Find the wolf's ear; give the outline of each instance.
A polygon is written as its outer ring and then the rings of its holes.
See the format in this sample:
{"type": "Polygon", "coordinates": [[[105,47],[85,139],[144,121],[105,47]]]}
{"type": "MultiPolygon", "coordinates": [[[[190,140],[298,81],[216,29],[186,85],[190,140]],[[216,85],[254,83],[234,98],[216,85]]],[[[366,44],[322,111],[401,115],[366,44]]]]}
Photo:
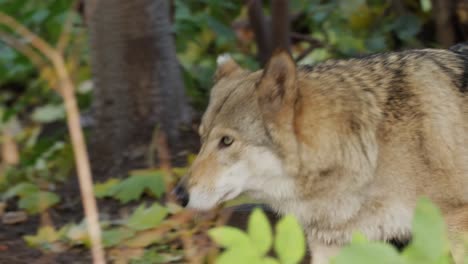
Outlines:
{"type": "Polygon", "coordinates": [[[223,54],[217,57],[217,65],[218,65],[214,75],[214,82],[216,82],[223,78],[233,74],[242,70],[242,68],[233,60],[229,54],[223,54]]]}
{"type": "Polygon", "coordinates": [[[296,97],[296,66],[294,61],[288,52],[284,51],[277,51],[270,59],[265,68],[262,76],[256,87],[259,103],[262,108],[267,111],[277,111],[283,103],[296,97]]]}

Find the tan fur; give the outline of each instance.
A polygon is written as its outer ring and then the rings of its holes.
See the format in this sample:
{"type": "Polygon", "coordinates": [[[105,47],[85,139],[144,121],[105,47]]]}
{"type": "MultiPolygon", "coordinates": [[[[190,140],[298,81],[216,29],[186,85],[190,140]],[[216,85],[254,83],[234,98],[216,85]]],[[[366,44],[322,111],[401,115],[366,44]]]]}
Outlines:
{"type": "Polygon", "coordinates": [[[187,178],[191,207],[206,209],[244,192],[264,201],[283,214],[292,213],[298,218],[306,231],[315,263],[324,263],[343,245],[349,242],[355,229],[376,240],[407,239],[410,235],[413,210],[419,197],[426,196],[439,206],[446,217],[450,230],[468,231],[468,58],[450,51],[427,49],[375,55],[360,59],[332,60],[313,67],[295,65],[287,53],[279,53],[273,56],[264,71],[249,72],[230,62],[218,67],[219,77],[212,91],[209,107],[204,115],[200,131],[204,145],[187,178]],[[220,146],[220,139],[226,135],[233,137],[235,142],[229,147],[220,146]]]}

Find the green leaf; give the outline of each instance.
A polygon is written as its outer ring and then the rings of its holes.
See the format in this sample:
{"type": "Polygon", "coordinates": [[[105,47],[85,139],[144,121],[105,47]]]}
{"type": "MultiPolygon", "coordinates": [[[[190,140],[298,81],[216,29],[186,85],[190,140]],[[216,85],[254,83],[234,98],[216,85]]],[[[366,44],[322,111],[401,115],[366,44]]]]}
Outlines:
{"type": "Polygon", "coordinates": [[[432,5],[431,0],[420,0],[421,9],[425,12],[428,12],[432,9],[432,5]]]}
{"type": "Polygon", "coordinates": [[[218,227],[211,229],[208,233],[211,238],[218,244],[226,248],[242,247],[246,246],[247,247],[252,247],[252,242],[249,237],[245,233],[238,229],[233,227],[227,226],[218,227]]]}
{"type": "Polygon", "coordinates": [[[339,5],[340,13],[347,17],[347,18],[354,14],[360,7],[366,4],[366,0],[339,0],[339,5]]]}
{"type": "Polygon", "coordinates": [[[136,174],[131,176],[118,184],[117,184],[110,188],[108,192],[110,196],[114,197],[121,201],[122,203],[126,203],[130,201],[139,199],[144,192],[149,193],[159,198],[165,191],[165,186],[162,172],[158,171],[153,171],[149,174],[136,174]]]}
{"type": "Polygon", "coordinates": [[[147,208],[143,205],[139,206],[135,211],[130,217],[127,222],[127,226],[135,230],[143,230],[155,227],[161,223],[163,219],[167,216],[168,212],[166,208],[162,206],[155,202],[151,207],[147,208]]]}
{"type": "Polygon", "coordinates": [[[164,259],[165,258],[158,253],[158,252],[153,249],[148,249],[147,251],[146,249],[144,254],[141,258],[135,259],[134,258],[131,262],[131,264],[144,264],[163,263],[167,263],[170,261],[165,262],[164,259]]]}
{"type": "Polygon", "coordinates": [[[25,196],[20,199],[18,204],[20,208],[24,209],[31,214],[35,214],[43,211],[55,205],[60,201],[60,197],[54,193],[50,192],[42,191],[38,191],[40,192],[35,192],[25,196]]]}
{"type": "Polygon", "coordinates": [[[37,122],[44,123],[48,123],[64,119],[65,115],[65,111],[63,105],[54,105],[51,104],[36,108],[32,114],[32,119],[37,122]]]}
{"type": "Polygon", "coordinates": [[[39,191],[39,188],[35,185],[31,183],[27,182],[23,182],[18,184],[11,188],[10,188],[3,194],[2,199],[8,199],[12,197],[17,196],[23,197],[39,191]]]}
{"type": "Polygon", "coordinates": [[[60,231],[58,232],[51,226],[44,226],[39,229],[36,235],[27,235],[23,237],[27,244],[32,247],[37,247],[43,244],[50,243],[57,241],[60,237],[60,231]]]}
{"type": "Polygon", "coordinates": [[[270,224],[267,218],[261,209],[256,208],[250,216],[248,224],[248,233],[254,245],[257,249],[261,255],[266,254],[271,247],[273,239],[272,236],[272,232],[270,224]]]}
{"type": "Polygon", "coordinates": [[[90,240],[86,222],[84,219],[80,224],[74,225],[70,227],[67,231],[65,235],[67,239],[72,241],[74,245],[75,244],[79,244],[90,245],[90,240]]]}
{"type": "Polygon", "coordinates": [[[115,186],[120,183],[120,180],[118,179],[112,178],[102,183],[98,183],[94,185],[94,192],[96,197],[98,198],[102,198],[107,197],[112,195],[111,190],[115,186]]]}
{"type": "Polygon", "coordinates": [[[422,25],[422,23],[418,17],[414,15],[410,14],[406,14],[406,15],[399,16],[396,20],[393,25],[393,27],[398,37],[402,40],[408,40],[414,37],[420,32],[422,25]]]}
{"type": "Polygon", "coordinates": [[[382,242],[366,242],[360,241],[358,242],[354,242],[350,245],[341,250],[339,254],[333,259],[331,263],[336,264],[372,264],[376,263],[389,264],[394,264],[403,263],[396,249],[389,245],[382,242]]]}
{"type": "Polygon", "coordinates": [[[282,263],[297,263],[301,261],[304,256],[306,251],[305,248],[306,247],[304,234],[302,228],[295,218],[290,215],[286,215],[276,224],[275,250],[279,257],[282,263]]]}
{"type": "Polygon", "coordinates": [[[271,257],[267,257],[263,259],[262,259],[261,263],[264,264],[279,264],[281,263],[277,260],[271,257]]]}
{"type": "Polygon", "coordinates": [[[216,261],[216,264],[228,264],[251,263],[261,263],[262,260],[260,256],[256,254],[255,250],[251,247],[242,246],[238,247],[237,246],[228,249],[219,256],[216,261]]]}
{"type": "Polygon", "coordinates": [[[423,198],[419,200],[415,210],[415,214],[413,222],[413,238],[411,243],[405,250],[403,254],[407,259],[416,263],[444,263],[446,262],[441,262],[449,256],[449,245],[446,233],[445,225],[439,209],[435,206],[426,198],[423,198]]]}
{"type": "Polygon", "coordinates": [[[129,229],[125,228],[116,228],[109,230],[105,230],[103,233],[103,244],[105,247],[109,247],[114,246],[118,244],[122,241],[131,237],[135,234],[135,232],[129,229]]]}
{"type": "Polygon", "coordinates": [[[234,39],[234,34],[231,28],[220,22],[220,21],[213,17],[209,16],[206,17],[206,22],[209,28],[213,30],[216,34],[218,38],[217,37],[218,41],[220,38],[227,41],[229,39],[234,39]]]}

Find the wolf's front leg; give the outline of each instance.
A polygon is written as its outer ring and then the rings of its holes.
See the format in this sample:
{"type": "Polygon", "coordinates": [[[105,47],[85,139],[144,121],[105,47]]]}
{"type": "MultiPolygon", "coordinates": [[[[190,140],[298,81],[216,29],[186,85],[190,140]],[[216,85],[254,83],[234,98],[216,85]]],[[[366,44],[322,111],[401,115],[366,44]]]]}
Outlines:
{"type": "Polygon", "coordinates": [[[337,255],[342,246],[334,245],[329,245],[315,241],[311,241],[309,240],[310,249],[311,253],[311,264],[327,264],[329,263],[331,258],[337,255]]]}

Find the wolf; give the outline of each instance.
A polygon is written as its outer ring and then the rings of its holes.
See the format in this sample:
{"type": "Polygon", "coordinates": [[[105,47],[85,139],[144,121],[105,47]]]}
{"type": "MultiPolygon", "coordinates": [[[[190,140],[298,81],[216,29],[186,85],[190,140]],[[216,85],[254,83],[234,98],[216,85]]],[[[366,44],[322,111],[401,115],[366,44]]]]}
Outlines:
{"type": "Polygon", "coordinates": [[[251,71],[241,68],[232,58],[220,57],[208,106],[198,130],[203,144],[187,175],[176,186],[175,193],[184,206],[201,210],[208,210],[227,200],[246,194],[267,204],[281,214],[293,214],[303,226],[314,264],[326,263],[345,245],[350,242],[353,233],[358,230],[371,240],[405,240],[411,238],[411,224],[416,201],[422,196],[427,197],[439,207],[447,223],[450,233],[457,234],[468,230],[468,54],[453,50],[431,49],[418,49],[370,55],[360,58],[329,60],[313,66],[297,65],[286,51],[276,51],[263,70],[251,71]]]}

